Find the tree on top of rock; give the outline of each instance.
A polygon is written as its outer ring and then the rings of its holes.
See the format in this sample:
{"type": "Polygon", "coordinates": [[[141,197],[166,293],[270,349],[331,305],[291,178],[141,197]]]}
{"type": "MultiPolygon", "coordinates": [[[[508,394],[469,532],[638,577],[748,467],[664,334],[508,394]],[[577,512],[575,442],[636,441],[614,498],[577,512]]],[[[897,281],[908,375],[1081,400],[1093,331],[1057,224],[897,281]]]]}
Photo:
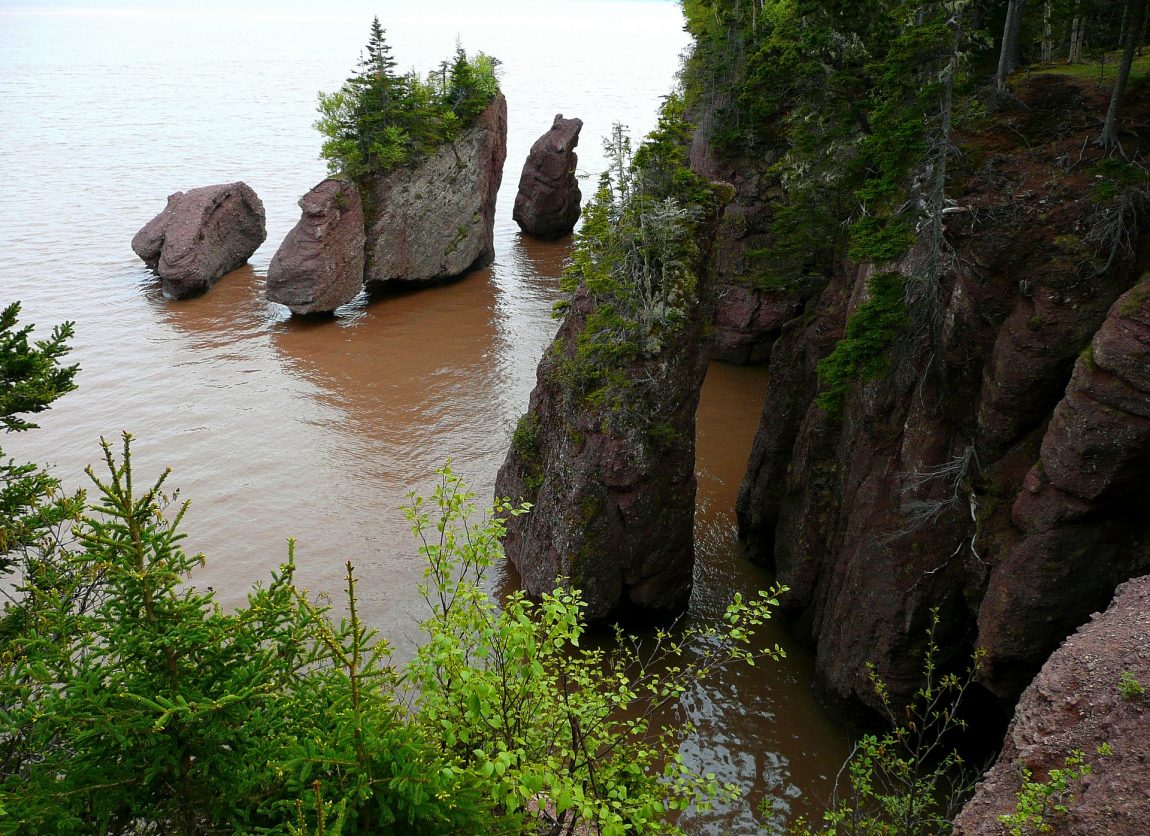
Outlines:
{"type": "Polygon", "coordinates": [[[383,78],[395,78],[394,68],[397,64],[391,54],[391,49],[385,38],[386,33],[380,23],[378,16],[374,16],[372,23],[365,57],[361,59],[361,74],[383,78]]]}
{"type": "Polygon", "coordinates": [[[471,59],[459,45],[454,56],[424,81],[416,74],[396,75],[396,62],[377,16],[370,27],[369,39],[355,72],[337,92],[319,94],[320,118],[314,126],[326,136],[321,152],[332,173],[343,172],[357,181],[370,174],[380,174],[403,165],[458,137],[460,131],[467,128],[499,92],[494,59],[480,53],[471,59]]]}

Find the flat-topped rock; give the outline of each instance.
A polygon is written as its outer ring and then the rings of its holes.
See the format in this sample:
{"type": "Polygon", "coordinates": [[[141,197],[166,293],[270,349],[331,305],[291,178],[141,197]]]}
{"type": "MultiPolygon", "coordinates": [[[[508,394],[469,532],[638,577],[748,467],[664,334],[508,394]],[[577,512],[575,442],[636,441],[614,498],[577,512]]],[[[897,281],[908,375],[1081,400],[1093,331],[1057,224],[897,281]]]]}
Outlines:
{"type": "Polygon", "coordinates": [[[164,294],[178,300],[201,293],[222,276],[245,263],[266,238],[265,212],[261,201],[252,189],[242,181],[198,188],[169,195],[166,208],[142,228],[132,239],[132,250],[162,278],[164,294]]]}

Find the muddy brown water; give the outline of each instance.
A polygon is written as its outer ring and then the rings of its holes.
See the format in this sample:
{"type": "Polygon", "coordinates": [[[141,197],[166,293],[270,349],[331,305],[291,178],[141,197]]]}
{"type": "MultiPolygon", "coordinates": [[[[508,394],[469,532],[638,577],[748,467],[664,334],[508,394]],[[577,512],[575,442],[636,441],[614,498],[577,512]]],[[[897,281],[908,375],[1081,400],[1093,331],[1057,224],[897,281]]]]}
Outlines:
{"type": "MultiPolygon", "coordinates": [[[[639,136],[651,127],[686,44],[676,3],[617,0],[558,0],[546,6],[508,0],[473,5],[456,0],[386,6],[347,1],[318,16],[302,2],[209,2],[192,11],[157,10],[154,3],[52,3],[0,7],[0,165],[8,191],[0,206],[0,302],[23,301],[23,319],[44,333],[61,320],[76,321],[73,359],[82,366],[77,389],[41,418],[39,431],[3,438],[5,455],[49,464],[68,485],[82,485],[84,467],[99,460],[98,439],[132,431],[138,480],[172,467],[171,481],[192,504],[185,522],[188,548],[205,552],[208,564],[194,579],[234,606],[287,555],[287,537],[295,537],[299,580],[313,592],[339,596],[345,560],[355,563],[367,616],[403,651],[415,642],[423,605],[415,589],[423,568],[400,509],[408,491],[430,491],[435,469],[449,460],[487,502],[515,420],[526,406],[538,360],[557,327],[550,315],[570,241],[546,243],[520,236],[509,215],[526,149],[559,112],[585,120],[579,155],[587,195],[604,164],[599,141],[618,120],[639,136]],[[316,90],[337,87],[353,65],[373,13],[380,13],[401,66],[431,67],[454,49],[455,38],[500,57],[509,105],[509,155],[498,209],[495,264],[447,286],[360,298],[332,319],[299,321],[263,299],[263,278],[273,252],[299,215],[294,201],[324,175],[312,122],[316,90]],[[251,184],[267,207],[269,239],[250,262],[198,299],[168,302],[127,244],[172,191],[237,179],[251,184]]],[[[677,715],[699,727],[682,747],[686,759],[748,788],[748,800],[684,821],[694,833],[757,833],[750,805],[769,795],[782,815],[816,811],[845,752],[845,739],[810,696],[811,662],[781,629],[764,637],[789,649],[786,663],[734,671],[686,696],[677,715]]],[[[699,412],[698,568],[688,620],[713,623],[734,591],[755,592],[771,579],[742,558],[731,510],[762,405],[765,371],[714,364],[708,375],[699,412]]],[[[501,569],[494,582],[503,588],[514,580],[501,569]]]]}

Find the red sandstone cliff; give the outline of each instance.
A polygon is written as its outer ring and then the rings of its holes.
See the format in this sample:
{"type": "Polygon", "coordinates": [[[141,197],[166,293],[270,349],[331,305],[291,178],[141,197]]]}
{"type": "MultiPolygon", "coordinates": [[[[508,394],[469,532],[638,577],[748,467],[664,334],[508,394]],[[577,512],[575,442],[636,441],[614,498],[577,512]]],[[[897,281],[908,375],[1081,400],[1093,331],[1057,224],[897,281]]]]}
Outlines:
{"type": "MultiPolygon", "coordinates": [[[[843,336],[848,317],[866,298],[871,267],[844,264],[799,315],[787,321],[771,347],[770,381],[764,412],[737,508],[751,558],[772,566],[791,590],[784,603],[816,646],[818,675],[830,694],[853,702],[874,703],[867,665],[871,661],[895,694],[909,694],[919,678],[924,630],[933,607],[940,610],[944,664],[964,665],[977,645],[989,651],[983,682],[1002,698],[1013,701],[1058,643],[1092,612],[1104,607],[1118,582],[1150,568],[1150,524],[1139,510],[1150,487],[1150,385],[1143,372],[1149,338],[1145,283],[1119,300],[1139,280],[1143,198],[1108,179],[1093,140],[1105,102],[1093,86],[1057,76],[1038,76],[1019,86],[1020,104],[996,115],[986,131],[958,136],[964,157],[949,194],[958,202],[945,227],[952,265],[941,277],[939,343],[904,341],[889,349],[887,375],[852,382],[840,416],[818,407],[816,365],[843,336]]],[[[1131,97],[1130,124],[1145,124],[1150,102],[1131,97]]]]}

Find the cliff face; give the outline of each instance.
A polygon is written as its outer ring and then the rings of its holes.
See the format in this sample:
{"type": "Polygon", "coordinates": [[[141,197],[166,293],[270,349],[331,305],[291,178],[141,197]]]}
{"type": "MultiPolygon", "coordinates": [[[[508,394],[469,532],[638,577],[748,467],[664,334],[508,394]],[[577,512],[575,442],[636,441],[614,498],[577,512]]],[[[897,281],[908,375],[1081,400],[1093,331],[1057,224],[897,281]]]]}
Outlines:
{"type": "Polygon", "coordinates": [[[451,278],[490,263],[494,256],[494,211],[506,154],[507,108],[505,98],[501,93],[460,137],[413,164],[369,180],[363,188],[366,222],[366,259],[363,278],[368,286],[389,281],[430,282],[451,278]]]}
{"type": "Polygon", "coordinates": [[[780,284],[768,279],[764,266],[765,256],[771,247],[772,199],[779,187],[776,177],[768,173],[775,156],[768,152],[755,158],[725,159],[714,154],[708,141],[710,115],[700,109],[691,115],[698,125],[690,147],[691,169],[707,180],[728,183],[734,187],[734,196],[726,208],[715,236],[713,274],[715,306],[712,324],[715,360],[738,364],[760,364],[769,360],[772,348],[784,325],[802,311],[804,304],[821,287],[808,281],[780,284]]]}
{"type": "Polygon", "coordinates": [[[565,277],[567,315],[539,367],[528,410],[519,423],[496,483],[496,496],[532,503],[530,514],[508,518],[504,548],[530,594],[538,596],[561,582],[582,590],[588,618],[599,619],[628,608],[667,613],[683,609],[690,593],[694,560],[695,414],[711,348],[707,333],[712,310],[710,235],[731,188],[707,183],[688,171],[683,141],[687,132],[678,98],[666,101],[659,123],[631,159],[622,132],[617,132],[618,164],[605,178],[589,207],[565,277]]]}
{"type": "MultiPolygon", "coordinates": [[[[819,407],[816,365],[843,338],[849,318],[874,294],[874,267],[844,264],[799,316],[785,323],[771,350],[770,380],[764,413],[738,503],[740,527],[752,559],[771,565],[791,589],[784,602],[816,645],[819,677],[833,696],[874,704],[867,663],[872,661],[895,695],[910,693],[917,683],[931,608],[939,608],[945,663],[964,664],[976,644],[990,653],[984,682],[1002,698],[1014,699],[1060,639],[1108,600],[1115,584],[1139,570],[1149,528],[1134,509],[1148,487],[1143,475],[1150,448],[1145,425],[1150,405],[1138,365],[1145,352],[1142,289],[1113,304],[1135,282],[1141,193],[1115,175],[1090,142],[1106,103],[1093,88],[1068,79],[1039,75],[1018,89],[1021,106],[995,116],[995,125],[957,137],[966,157],[949,193],[957,205],[946,215],[947,267],[940,279],[937,341],[899,339],[886,351],[884,375],[855,377],[838,415],[819,407]]],[[[923,253],[914,249],[898,264],[884,267],[914,282],[923,253]]]]}

